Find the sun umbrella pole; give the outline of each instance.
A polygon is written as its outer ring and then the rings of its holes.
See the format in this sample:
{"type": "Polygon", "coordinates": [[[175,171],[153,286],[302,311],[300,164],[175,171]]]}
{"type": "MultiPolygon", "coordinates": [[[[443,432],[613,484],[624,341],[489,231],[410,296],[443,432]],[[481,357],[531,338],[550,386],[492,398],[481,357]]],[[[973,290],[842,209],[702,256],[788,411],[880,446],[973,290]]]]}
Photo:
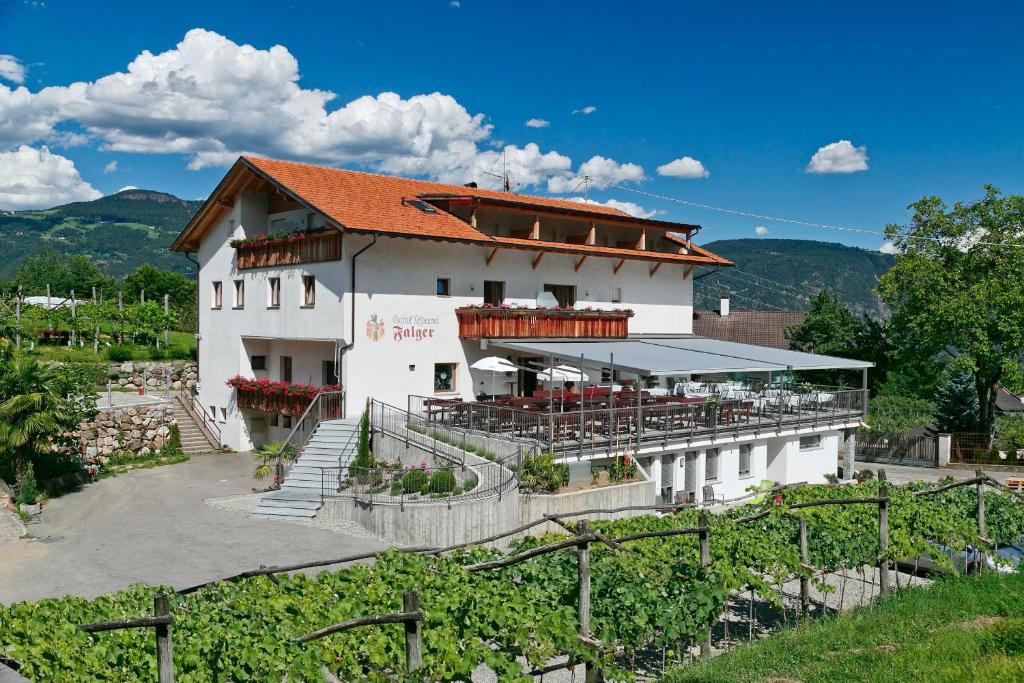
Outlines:
{"type": "Polygon", "coordinates": [[[582,459],[583,442],[585,422],[585,413],[584,390],[585,386],[584,361],[584,357],[581,353],[580,360],[580,386],[579,390],[580,406],[580,420],[578,442],[578,459],[582,459]]]}

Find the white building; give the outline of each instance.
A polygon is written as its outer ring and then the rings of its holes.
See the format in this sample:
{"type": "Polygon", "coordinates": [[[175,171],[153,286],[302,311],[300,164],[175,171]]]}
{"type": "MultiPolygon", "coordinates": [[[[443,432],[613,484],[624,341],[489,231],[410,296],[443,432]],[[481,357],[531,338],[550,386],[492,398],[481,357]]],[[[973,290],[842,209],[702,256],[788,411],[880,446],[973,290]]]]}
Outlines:
{"type": "Polygon", "coordinates": [[[642,381],[652,395],[641,394],[630,431],[605,423],[605,448],[595,419],[573,433],[539,417],[537,434],[567,460],[603,463],[628,446],[667,496],[701,495],[704,483],[713,482],[715,495],[733,496],[759,481],[820,481],[836,468],[838,445],[861,418],[865,391],[780,391],[771,388],[792,370],[829,367],[864,368],[868,364],[692,337],[692,278],[698,268],[732,265],[691,242],[699,226],[636,218],[603,206],[255,158],[240,157],[175,243],[174,250],[195,253],[199,266],[199,400],[221,424],[224,443],[238,450],[287,437],[297,410],[261,402],[227,384],[232,377],[344,387],[347,415],[357,415],[369,397],[404,409],[427,410],[439,399],[472,400],[482,394],[530,396],[538,389],[534,371],[492,374],[469,367],[484,356],[499,355],[524,368],[545,366],[551,361],[584,365],[592,383],[642,381]],[[660,414],[684,409],[653,405],[673,384],[696,378],[733,384],[714,386],[720,408],[686,407],[689,419],[660,414]],[[552,301],[574,311],[537,310],[538,300],[552,301]],[[753,389],[743,380],[760,380],[761,389],[753,389]]]}

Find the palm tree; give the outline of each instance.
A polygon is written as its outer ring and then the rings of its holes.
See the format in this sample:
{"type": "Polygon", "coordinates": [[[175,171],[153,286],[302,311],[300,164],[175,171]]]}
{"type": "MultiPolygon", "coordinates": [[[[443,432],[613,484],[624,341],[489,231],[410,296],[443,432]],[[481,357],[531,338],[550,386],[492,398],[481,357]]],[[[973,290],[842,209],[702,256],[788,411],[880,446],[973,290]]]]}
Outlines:
{"type": "Polygon", "coordinates": [[[41,363],[32,358],[16,357],[0,366],[0,451],[13,458],[16,483],[20,483],[27,470],[32,455],[50,451],[52,438],[59,435],[65,427],[61,418],[63,411],[63,401],[55,389],[59,380],[55,365],[48,363],[41,363]]]}

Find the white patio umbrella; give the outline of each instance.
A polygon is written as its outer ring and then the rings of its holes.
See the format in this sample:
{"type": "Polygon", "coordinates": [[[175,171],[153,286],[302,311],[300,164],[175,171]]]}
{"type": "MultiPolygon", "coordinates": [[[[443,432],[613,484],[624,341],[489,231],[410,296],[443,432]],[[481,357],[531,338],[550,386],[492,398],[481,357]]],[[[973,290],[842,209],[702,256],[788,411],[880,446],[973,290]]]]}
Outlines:
{"type": "Polygon", "coordinates": [[[485,371],[490,371],[492,375],[492,398],[495,394],[495,377],[497,372],[515,372],[519,368],[510,361],[499,356],[488,356],[477,361],[470,366],[473,369],[485,371]]]}
{"type": "Polygon", "coordinates": [[[557,365],[554,370],[561,371],[571,376],[565,381],[571,381],[576,383],[589,382],[590,380],[589,376],[579,368],[568,365],[557,365]]]}
{"type": "Polygon", "coordinates": [[[564,407],[564,388],[566,382],[578,382],[580,377],[579,370],[568,367],[564,368],[556,366],[537,372],[536,375],[538,380],[550,383],[561,382],[562,390],[560,397],[560,407],[564,407]]]}

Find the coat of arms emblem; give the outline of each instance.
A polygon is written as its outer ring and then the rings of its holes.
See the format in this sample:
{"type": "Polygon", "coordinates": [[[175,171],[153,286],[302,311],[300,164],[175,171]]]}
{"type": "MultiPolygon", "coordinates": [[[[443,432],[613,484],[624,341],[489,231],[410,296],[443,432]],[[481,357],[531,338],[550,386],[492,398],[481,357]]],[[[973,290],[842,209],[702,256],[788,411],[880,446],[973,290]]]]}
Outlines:
{"type": "Polygon", "coordinates": [[[370,340],[375,342],[381,340],[385,334],[385,326],[382,320],[380,320],[377,314],[372,314],[366,324],[366,335],[370,340]]]}

